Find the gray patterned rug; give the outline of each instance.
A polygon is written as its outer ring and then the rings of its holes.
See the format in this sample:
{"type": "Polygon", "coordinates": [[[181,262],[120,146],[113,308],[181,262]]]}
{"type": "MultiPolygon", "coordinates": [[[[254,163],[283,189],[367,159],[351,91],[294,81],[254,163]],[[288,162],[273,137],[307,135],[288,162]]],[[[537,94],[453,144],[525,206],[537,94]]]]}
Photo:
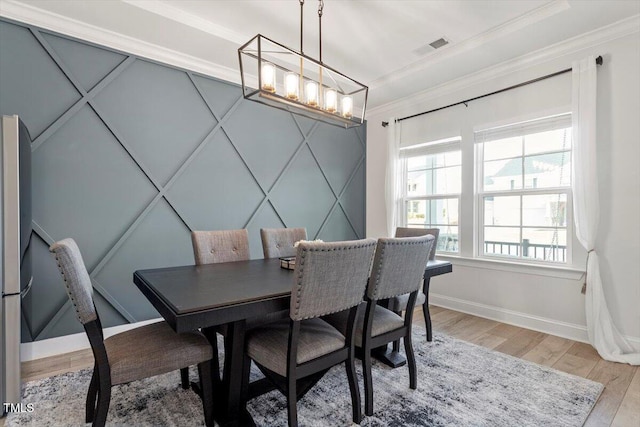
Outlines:
{"type": "MultiPolygon", "coordinates": [[[[518,359],[440,334],[435,335],[432,343],[425,343],[424,329],[415,328],[414,340],[418,367],[418,390],[409,390],[408,371],[406,367],[392,370],[378,363],[373,368],[375,403],[375,416],[364,418],[362,426],[582,426],[603,389],[601,384],[518,359]]],[[[177,372],[113,388],[107,424],[111,426],[195,426],[204,424],[199,398],[190,390],[182,390],[179,385],[179,373],[177,372]]],[[[33,403],[34,412],[8,415],[7,426],[83,426],[85,397],[90,379],[89,369],[26,383],[22,403],[33,403]]],[[[344,367],[334,367],[298,404],[299,422],[301,426],[342,426],[351,424],[351,407],[347,381],[344,367]]],[[[274,391],[249,402],[248,409],[259,426],[286,426],[286,399],[274,391]]],[[[357,362],[359,381],[362,387],[361,363],[357,362]]],[[[261,375],[255,369],[251,376],[255,379],[261,375]]]]}

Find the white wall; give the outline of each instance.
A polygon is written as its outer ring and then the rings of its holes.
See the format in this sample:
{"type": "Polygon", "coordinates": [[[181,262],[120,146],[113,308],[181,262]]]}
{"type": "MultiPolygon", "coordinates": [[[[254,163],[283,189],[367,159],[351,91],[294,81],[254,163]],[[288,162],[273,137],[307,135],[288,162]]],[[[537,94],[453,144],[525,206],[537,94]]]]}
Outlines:
{"type": "MultiPolygon", "coordinates": [[[[393,116],[400,117],[435,108],[476,96],[569,67],[572,61],[591,55],[603,55],[604,64],[598,71],[598,170],[601,214],[597,248],[601,261],[601,271],[609,307],[615,323],[624,334],[640,345],[640,181],[640,41],[638,19],[630,25],[626,22],[624,30],[609,27],[601,32],[569,41],[562,46],[552,46],[545,52],[539,52],[455,81],[409,99],[404,99],[369,112],[367,143],[367,235],[373,237],[387,235],[384,195],[384,172],[386,160],[386,130],[379,123],[393,116]]],[[[551,271],[531,268],[525,270],[463,259],[454,260],[454,273],[434,279],[432,285],[432,301],[437,304],[579,340],[586,340],[584,297],[580,292],[583,281],[579,274],[568,271],[551,271]]],[[[428,120],[405,126],[405,133],[411,127],[429,136],[422,142],[435,139],[439,132],[446,137],[447,128],[459,128],[465,145],[471,143],[473,125],[504,119],[504,99],[514,117],[545,110],[551,100],[557,104],[570,100],[570,73],[562,76],[491,98],[435,113],[428,120]]],[[[468,228],[473,223],[473,210],[467,207],[460,218],[468,228]]],[[[584,251],[576,251],[574,265],[584,271],[584,251]]],[[[461,243],[463,257],[472,255],[473,242],[461,243]]],[[[473,170],[465,168],[462,181],[472,182],[473,170]]],[[[462,158],[467,165],[473,162],[473,158],[462,158]]]]}

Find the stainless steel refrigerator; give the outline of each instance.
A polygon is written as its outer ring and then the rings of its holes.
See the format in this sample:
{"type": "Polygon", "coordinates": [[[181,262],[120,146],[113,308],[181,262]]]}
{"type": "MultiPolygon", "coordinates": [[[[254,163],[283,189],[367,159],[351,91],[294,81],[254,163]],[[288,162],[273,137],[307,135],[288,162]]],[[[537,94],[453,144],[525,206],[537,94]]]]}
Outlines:
{"type": "MultiPolygon", "coordinates": [[[[2,181],[0,187],[2,194],[0,198],[0,234],[2,241],[0,248],[0,276],[2,280],[2,302],[0,306],[0,403],[19,403],[21,395],[20,362],[21,316],[21,299],[28,291],[32,282],[31,255],[30,246],[32,228],[31,209],[31,141],[27,128],[17,116],[2,116],[1,126],[0,175],[2,181]]],[[[2,405],[3,416],[7,406],[2,405]]]]}

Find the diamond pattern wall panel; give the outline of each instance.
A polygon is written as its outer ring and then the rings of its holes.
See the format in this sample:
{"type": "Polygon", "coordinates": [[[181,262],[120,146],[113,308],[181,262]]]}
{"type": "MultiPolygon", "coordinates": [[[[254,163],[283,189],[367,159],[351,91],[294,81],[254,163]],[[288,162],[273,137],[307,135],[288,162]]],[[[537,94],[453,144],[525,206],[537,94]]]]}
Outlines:
{"type": "Polygon", "coordinates": [[[78,242],[94,286],[94,298],[105,327],[159,316],[131,281],[134,270],[194,263],[190,237],[191,230],[248,228],[252,258],[262,258],[259,228],[306,227],[310,238],[337,240],[364,238],[365,156],[365,126],[346,131],[243,100],[238,86],[35,28],[0,20],[0,114],[19,114],[33,135],[33,173],[34,285],[23,303],[23,341],[39,340],[82,331],[64,290],[61,277],[47,247],[56,240],[71,236],[78,242]]]}
{"type": "Polygon", "coordinates": [[[127,57],[125,55],[114,52],[65,38],[44,33],[42,37],[46,43],[49,43],[55,53],[59,55],[61,61],[68,67],[70,71],[87,93],[105,77],[120,63],[127,57]]]}
{"type": "Polygon", "coordinates": [[[46,53],[28,28],[3,22],[0,26],[0,42],[2,46],[0,52],[0,111],[7,112],[20,112],[21,117],[29,129],[32,138],[35,138],[81,97],[53,60],[46,53]]]}
{"type": "Polygon", "coordinates": [[[148,166],[151,172],[164,185],[217,122],[186,74],[178,70],[141,60],[137,60],[114,81],[98,94],[95,102],[140,157],[141,161],[148,166]]]}

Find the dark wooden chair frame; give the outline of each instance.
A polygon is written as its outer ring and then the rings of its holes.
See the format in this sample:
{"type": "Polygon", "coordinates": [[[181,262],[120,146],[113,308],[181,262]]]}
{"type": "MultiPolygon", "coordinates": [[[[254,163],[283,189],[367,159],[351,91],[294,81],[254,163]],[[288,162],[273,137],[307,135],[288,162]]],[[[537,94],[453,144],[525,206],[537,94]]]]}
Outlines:
{"type": "MultiPolygon", "coordinates": [[[[270,382],[287,397],[288,411],[288,426],[297,426],[297,401],[303,397],[324,375],[331,367],[344,362],[348,379],[352,402],[352,418],[354,423],[359,424],[362,420],[362,415],[360,395],[355,368],[355,342],[354,338],[355,326],[359,305],[349,309],[347,335],[345,339],[345,347],[301,364],[297,364],[297,348],[301,322],[290,319],[287,355],[287,375],[283,376],[266,368],[254,361],[259,368],[270,382]]],[[[249,396],[249,375],[251,363],[250,357],[245,352],[243,367],[243,375],[242,394],[245,401],[257,395],[249,396]]]]}
{"type": "Polygon", "coordinates": [[[417,389],[417,371],[412,342],[412,323],[413,313],[418,294],[418,290],[410,293],[409,298],[405,312],[404,323],[402,327],[384,333],[374,337],[371,336],[375,307],[379,301],[366,297],[367,304],[365,313],[361,352],[360,357],[362,358],[363,364],[364,387],[365,393],[365,414],[369,416],[373,415],[373,387],[371,369],[371,354],[374,349],[387,346],[391,342],[398,342],[403,337],[408,367],[409,368],[410,388],[417,389]]]}
{"type": "MultiPolygon", "coordinates": [[[[103,329],[98,315],[95,320],[85,323],[84,327],[90,343],[94,357],[95,363],[86,401],[86,417],[85,422],[92,422],[92,426],[105,426],[110,403],[112,383],[110,366],[104,342],[103,329]]],[[[206,426],[214,427],[213,400],[213,388],[211,378],[214,359],[217,363],[216,352],[213,359],[199,364],[198,368],[202,390],[201,394],[206,426]]]]}

